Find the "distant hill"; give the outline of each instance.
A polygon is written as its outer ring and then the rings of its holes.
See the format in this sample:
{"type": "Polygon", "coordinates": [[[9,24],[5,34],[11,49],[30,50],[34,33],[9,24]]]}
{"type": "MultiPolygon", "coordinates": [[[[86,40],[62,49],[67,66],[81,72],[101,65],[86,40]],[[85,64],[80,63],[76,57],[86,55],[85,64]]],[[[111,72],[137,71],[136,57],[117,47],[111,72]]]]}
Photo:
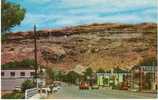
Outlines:
{"type": "MultiPolygon", "coordinates": [[[[130,68],[139,63],[143,59],[147,57],[156,56],[156,48],[157,44],[156,40],[157,24],[153,23],[129,24],[106,23],[104,24],[96,24],[86,25],[71,27],[63,28],[65,29],[38,30],[38,59],[40,64],[50,67],[58,68],[62,70],[68,70],[75,66],[79,64],[83,66],[88,66],[94,68],[92,69],[97,69],[101,67],[107,69],[114,68],[112,67],[130,68]]],[[[30,58],[31,60],[33,57],[33,34],[32,30],[27,32],[23,32],[9,33],[6,41],[2,43],[2,64],[12,61],[16,60],[17,61],[30,58]]]]}

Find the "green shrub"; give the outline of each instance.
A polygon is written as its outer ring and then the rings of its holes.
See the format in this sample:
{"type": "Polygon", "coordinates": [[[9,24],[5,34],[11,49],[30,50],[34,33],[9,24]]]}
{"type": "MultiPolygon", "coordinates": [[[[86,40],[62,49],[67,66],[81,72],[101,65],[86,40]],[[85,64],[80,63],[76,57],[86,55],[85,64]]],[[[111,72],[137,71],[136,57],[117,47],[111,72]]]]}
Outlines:
{"type": "Polygon", "coordinates": [[[21,89],[24,93],[26,89],[34,88],[36,86],[35,82],[34,82],[31,80],[27,80],[23,82],[21,88],[21,89]]]}
{"type": "Polygon", "coordinates": [[[2,69],[9,68],[14,68],[27,67],[33,67],[35,63],[35,61],[31,59],[26,59],[24,60],[19,62],[17,61],[7,63],[2,65],[2,69]]]}
{"type": "Polygon", "coordinates": [[[2,96],[2,99],[24,99],[24,93],[22,92],[11,92],[13,93],[9,93],[2,96]]]}

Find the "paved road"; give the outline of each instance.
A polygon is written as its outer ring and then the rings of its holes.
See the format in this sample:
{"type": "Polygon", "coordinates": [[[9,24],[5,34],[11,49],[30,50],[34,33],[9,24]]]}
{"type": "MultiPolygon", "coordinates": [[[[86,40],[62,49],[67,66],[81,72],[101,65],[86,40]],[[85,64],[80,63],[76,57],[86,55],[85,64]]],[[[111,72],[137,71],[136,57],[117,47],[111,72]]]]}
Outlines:
{"type": "Polygon", "coordinates": [[[58,91],[58,92],[48,96],[48,99],[84,99],[82,98],[87,99],[107,99],[105,98],[109,99],[116,98],[121,99],[125,99],[132,98],[136,99],[151,98],[156,98],[156,94],[146,93],[131,92],[129,91],[116,90],[112,90],[109,88],[101,88],[98,90],[79,90],[78,87],[73,85],[69,86],[66,85],[62,87],[63,88],[58,91]]]}

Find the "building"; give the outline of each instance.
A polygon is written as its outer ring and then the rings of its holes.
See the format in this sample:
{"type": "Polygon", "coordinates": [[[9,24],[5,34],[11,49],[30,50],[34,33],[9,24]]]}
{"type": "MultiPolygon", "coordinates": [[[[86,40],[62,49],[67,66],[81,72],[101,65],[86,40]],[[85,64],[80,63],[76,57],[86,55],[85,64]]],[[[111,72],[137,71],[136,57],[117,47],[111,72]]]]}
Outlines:
{"type": "Polygon", "coordinates": [[[123,82],[126,77],[128,74],[129,73],[125,70],[123,70],[119,68],[115,68],[110,71],[103,73],[97,73],[97,84],[100,86],[108,86],[117,85],[122,82],[123,82]]]}
{"type": "Polygon", "coordinates": [[[34,68],[26,67],[22,68],[24,67],[20,68],[2,68],[1,73],[1,90],[4,91],[10,91],[14,90],[18,88],[19,89],[21,88],[21,84],[26,80],[30,80],[30,79],[32,80],[35,73],[35,72],[34,68]]]}
{"type": "Polygon", "coordinates": [[[157,90],[157,66],[135,66],[131,69],[130,74],[131,72],[131,83],[130,81],[131,85],[131,88],[141,90],[139,91],[144,90],[155,90],[153,91],[157,90]]]}

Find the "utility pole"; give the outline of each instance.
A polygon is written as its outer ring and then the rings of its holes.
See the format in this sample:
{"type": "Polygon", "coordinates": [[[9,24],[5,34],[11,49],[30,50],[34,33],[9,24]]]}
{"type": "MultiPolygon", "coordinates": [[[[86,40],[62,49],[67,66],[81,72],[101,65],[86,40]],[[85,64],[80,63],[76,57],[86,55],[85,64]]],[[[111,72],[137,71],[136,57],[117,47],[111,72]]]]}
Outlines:
{"type": "Polygon", "coordinates": [[[38,70],[37,57],[37,38],[36,29],[36,25],[34,25],[34,54],[35,62],[34,66],[35,70],[35,78],[37,82],[38,73],[37,70],[38,70]]]}
{"type": "Polygon", "coordinates": [[[143,72],[141,67],[139,68],[140,78],[140,84],[139,82],[140,86],[139,84],[139,90],[142,91],[143,85],[143,72]]]}
{"type": "Polygon", "coordinates": [[[134,71],[131,71],[131,87],[134,88],[134,71]]]}

